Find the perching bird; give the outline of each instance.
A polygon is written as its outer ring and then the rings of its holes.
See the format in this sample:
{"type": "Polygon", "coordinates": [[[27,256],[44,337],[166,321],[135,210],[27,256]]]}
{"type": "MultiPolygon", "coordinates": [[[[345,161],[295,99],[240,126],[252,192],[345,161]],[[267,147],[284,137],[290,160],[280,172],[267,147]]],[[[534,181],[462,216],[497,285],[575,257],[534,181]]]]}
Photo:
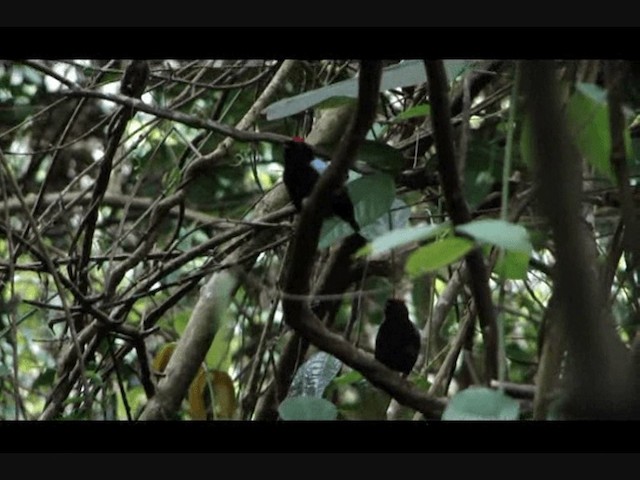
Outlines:
{"type": "Polygon", "coordinates": [[[150,71],[148,62],[143,60],[134,60],[126,67],[120,86],[120,93],[139,99],[144,92],[149,78],[150,71]]]}
{"type": "Polygon", "coordinates": [[[407,308],[403,301],[398,299],[388,299],[386,303],[384,320],[380,326],[375,340],[375,358],[389,368],[408,375],[415,364],[420,350],[420,335],[417,329],[410,319],[407,308]]]}
{"type": "MultiPolygon", "coordinates": [[[[290,197],[299,213],[302,209],[302,202],[312,191],[320,176],[327,167],[326,163],[315,157],[312,149],[299,137],[294,137],[292,141],[286,142],[284,146],[284,169],[283,180],[290,197]]],[[[346,188],[342,186],[331,194],[331,213],[337,216],[349,224],[355,232],[359,232],[360,228],[355,218],[354,208],[346,188]]]]}

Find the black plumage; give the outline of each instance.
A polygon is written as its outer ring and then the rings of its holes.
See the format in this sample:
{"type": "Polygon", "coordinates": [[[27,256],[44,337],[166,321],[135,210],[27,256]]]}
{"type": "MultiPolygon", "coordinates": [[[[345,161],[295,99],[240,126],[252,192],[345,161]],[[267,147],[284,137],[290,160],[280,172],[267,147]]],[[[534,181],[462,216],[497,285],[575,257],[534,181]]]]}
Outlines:
{"type": "Polygon", "coordinates": [[[120,86],[120,91],[122,94],[136,98],[140,98],[144,92],[149,78],[150,72],[148,62],[143,60],[134,60],[126,67],[120,86]]]}
{"type": "MultiPolygon", "coordinates": [[[[312,149],[298,137],[284,144],[284,169],[283,180],[292,201],[298,212],[302,210],[303,199],[310,195],[321,174],[311,165],[315,157],[312,149]]],[[[334,191],[331,197],[330,213],[337,216],[349,224],[355,232],[359,232],[360,228],[355,218],[354,208],[346,188],[342,186],[334,191]]]]}
{"type": "Polygon", "coordinates": [[[375,348],[375,358],[389,368],[408,375],[415,364],[420,350],[420,334],[409,318],[407,307],[402,300],[394,299],[388,299],[385,306],[384,320],[380,326],[376,337],[375,348]]]}

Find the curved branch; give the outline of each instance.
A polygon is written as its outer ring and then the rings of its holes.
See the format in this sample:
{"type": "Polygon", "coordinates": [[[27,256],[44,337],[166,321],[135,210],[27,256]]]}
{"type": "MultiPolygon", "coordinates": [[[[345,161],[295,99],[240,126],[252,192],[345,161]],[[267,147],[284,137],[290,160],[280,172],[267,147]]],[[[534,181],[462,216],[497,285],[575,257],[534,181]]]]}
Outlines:
{"type": "MultiPolygon", "coordinates": [[[[435,137],[436,149],[439,157],[437,167],[444,193],[448,213],[454,225],[462,224],[471,221],[471,214],[461,189],[460,181],[454,149],[453,135],[448,95],[448,83],[442,60],[433,61],[425,60],[435,137]]],[[[497,323],[489,285],[489,273],[480,250],[475,249],[465,257],[470,277],[470,285],[473,295],[482,331],[485,347],[486,382],[497,378],[498,364],[497,323]]]]}
{"type": "Polygon", "coordinates": [[[328,169],[319,181],[305,204],[298,223],[284,289],[288,295],[283,298],[284,319],[298,334],[320,349],[334,356],[361,373],[373,384],[392,395],[398,402],[416,409],[431,417],[439,415],[444,405],[443,401],[426,394],[374,359],[372,355],[361,351],[323,325],[311,311],[307,304],[291,298],[309,293],[309,281],[318,241],[322,221],[322,217],[317,214],[322,203],[326,202],[332,190],[338,186],[354,159],[360,144],[374,121],[381,73],[381,61],[362,61],[360,74],[358,103],[354,119],[339,146],[328,169]]]}
{"type": "MultiPolygon", "coordinates": [[[[323,217],[319,214],[321,205],[326,204],[332,191],[336,189],[347,175],[350,165],[354,162],[358,149],[374,119],[381,73],[381,62],[373,62],[363,61],[360,74],[358,107],[353,121],[348,129],[348,134],[341,142],[329,166],[319,180],[310,196],[306,199],[296,232],[293,254],[288,273],[286,292],[293,294],[306,294],[309,290],[308,283],[318,242],[323,217]]],[[[286,306],[292,302],[285,302],[286,306]]]]}

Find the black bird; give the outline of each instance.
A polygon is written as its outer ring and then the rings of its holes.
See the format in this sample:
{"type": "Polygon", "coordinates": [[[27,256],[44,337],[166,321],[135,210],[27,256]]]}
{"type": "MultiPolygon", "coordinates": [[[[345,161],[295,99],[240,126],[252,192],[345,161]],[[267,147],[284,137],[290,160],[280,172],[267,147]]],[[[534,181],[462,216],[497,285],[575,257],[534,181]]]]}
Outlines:
{"type": "Polygon", "coordinates": [[[139,60],[134,60],[126,67],[120,86],[120,93],[136,98],[140,98],[146,87],[150,72],[149,66],[147,61],[139,60]]]}
{"type": "Polygon", "coordinates": [[[377,333],[375,345],[375,358],[389,368],[408,375],[415,364],[420,350],[420,335],[417,329],[410,319],[407,308],[403,301],[398,299],[388,299],[385,306],[385,317],[377,333]]]}
{"type": "MultiPolygon", "coordinates": [[[[302,202],[312,191],[326,165],[323,161],[315,157],[312,149],[299,137],[295,137],[284,144],[284,169],[283,180],[290,197],[299,213],[302,209],[302,202]]],[[[349,224],[356,233],[361,230],[355,218],[354,208],[346,188],[342,186],[332,193],[331,200],[331,214],[335,215],[349,224]]]]}

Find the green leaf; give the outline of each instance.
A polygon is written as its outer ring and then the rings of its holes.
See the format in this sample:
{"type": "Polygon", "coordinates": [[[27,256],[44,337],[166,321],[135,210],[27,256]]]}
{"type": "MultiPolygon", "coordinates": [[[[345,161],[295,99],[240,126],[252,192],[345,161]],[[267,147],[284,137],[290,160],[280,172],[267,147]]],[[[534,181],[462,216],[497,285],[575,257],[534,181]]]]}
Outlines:
{"type": "Polygon", "coordinates": [[[532,247],[527,230],[523,226],[496,219],[484,219],[470,222],[466,224],[457,226],[455,231],[467,234],[482,243],[488,243],[503,248],[507,250],[523,252],[527,253],[531,251],[532,247]]]}
{"type": "Polygon", "coordinates": [[[376,238],[368,245],[362,248],[358,253],[358,255],[368,254],[373,255],[377,255],[388,251],[414,242],[432,238],[450,228],[448,223],[422,225],[414,227],[409,227],[393,230],[383,235],[376,238]]]}
{"type": "MultiPolygon", "coordinates": [[[[210,299],[214,305],[212,322],[217,329],[214,339],[206,356],[206,364],[212,370],[227,371],[231,362],[231,342],[234,336],[234,332],[235,322],[233,322],[230,314],[229,305],[233,295],[233,291],[237,285],[237,280],[231,273],[225,271],[217,274],[218,276],[217,289],[214,294],[215,298],[210,299]]],[[[208,288],[207,284],[204,288],[208,288]]]]}
{"type": "Polygon", "coordinates": [[[433,384],[426,377],[426,376],[421,375],[411,374],[409,378],[410,378],[413,384],[420,389],[427,391],[431,386],[433,384]],[[413,376],[416,375],[415,377],[413,376]]]}
{"type": "Polygon", "coordinates": [[[395,197],[389,210],[382,215],[374,222],[366,226],[361,230],[361,234],[367,239],[374,239],[385,234],[393,229],[405,228],[409,223],[409,219],[411,215],[411,208],[407,206],[405,202],[395,197]]]}
{"type": "Polygon", "coordinates": [[[401,152],[394,148],[382,142],[365,140],[360,147],[357,159],[363,161],[373,168],[384,172],[388,172],[394,175],[401,171],[404,168],[406,161],[401,152]]]}
{"type": "MultiPolygon", "coordinates": [[[[366,227],[377,220],[388,212],[394,200],[395,194],[395,184],[392,178],[385,174],[379,173],[361,177],[347,184],[349,195],[354,205],[355,217],[361,228],[361,233],[365,238],[369,238],[366,227]]],[[[349,225],[337,217],[330,217],[323,224],[320,236],[319,248],[326,248],[354,232],[349,225]]]]}
{"type": "Polygon", "coordinates": [[[234,336],[234,322],[229,321],[227,316],[225,316],[225,320],[218,330],[210,347],[206,355],[205,360],[207,367],[212,370],[227,371],[231,363],[231,342],[234,336]]]}
{"type": "Polygon", "coordinates": [[[579,151],[595,169],[599,173],[608,177],[613,180],[613,174],[610,162],[611,143],[608,108],[606,101],[606,91],[595,85],[591,84],[579,83],[567,106],[567,114],[569,121],[569,125],[579,151]]]}
{"type": "MultiPolygon", "coordinates": [[[[144,388],[140,385],[136,385],[126,390],[126,396],[131,412],[138,412],[147,401],[147,397],[145,393],[144,388]]],[[[117,414],[115,418],[118,419],[126,418],[126,410],[121,395],[117,395],[117,414]]]]}
{"type": "Polygon", "coordinates": [[[326,353],[321,351],[312,356],[299,367],[292,382],[289,392],[290,397],[300,396],[321,397],[326,388],[338,373],[342,366],[342,362],[334,357],[326,353]]]}
{"type": "Polygon", "coordinates": [[[472,139],[469,145],[465,170],[464,194],[470,207],[474,209],[482,202],[491,191],[496,180],[502,176],[500,159],[504,156],[503,148],[494,141],[488,141],[480,139],[472,139]]]}
{"type": "Polygon", "coordinates": [[[509,397],[498,391],[492,390],[487,388],[471,387],[454,395],[443,412],[442,420],[517,420],[519,417],[519,405],[517,401],[509,397]]]}
{"type": "Polygon", "coordinates": [[[190,311],[181,311],[176,313],[173,319],[173,326],[177,333],[181,336],[185,329],[190,317],[190,311]]]}
{"type": "Polygon", "coordinates": [[[287,398],[283,401],[278,408],[278,413],[283,420],[312,420],[320,421],[335,420],[337,417],[337,410],[334,404],[322,398],[301,396],[287,398]]]}
{"type": "Polygon", "coordinates": [[[361,373],[355,370],[349,372],[339,376],[335,377],[333,381],[333,385],[343,386],[344,385],[351,385],[356,383],[364,379],[361,373]]]}
{"type": "Polygon", "coordinates": [[[405,266],[405,270],[408,275],[413,278],[417,277],[423,274],[428,273],[450,264],[458,260],[474,248],[474,243],[470,240],[458,237],[448,237],[418,249],[410,255],[405,266]]]}
{"type": "MultiPolygon", "coordinates": [[[[266,114],[267,121],[275,120],[293,115],[315,106],[332,97],[345,97],[358,98],[358,78],[352,78],[294,96],[282,99],[271,104],[262,112],[266,114]]],[[[427,80],[423,60],[405,60],[383,69],[380,87],[380,93],[395,88],[400,88],[422,84],[427,80]]],[[[445,60],[444,65],[450,82],[473,62],[469,60],[445,60]]]]}
{"type": "Polygon", "coordinates": [[[426,116],[430,114],[431,109],[429,104],[423,103],[414,106],[402,112],[396,116],[393,120],[393,122],[399,122],[404,120],[413,118],[426,116]]]}
{"type": "Polygon", "coordinates": [[[524,252],[512,251],[506,250],[503,258],[498,261],[495,268],[495,272],[502,277],[506,279],[512,279],[514,280],[526,278],[527,271],[529,263],[530,254],[524,252]]]}

